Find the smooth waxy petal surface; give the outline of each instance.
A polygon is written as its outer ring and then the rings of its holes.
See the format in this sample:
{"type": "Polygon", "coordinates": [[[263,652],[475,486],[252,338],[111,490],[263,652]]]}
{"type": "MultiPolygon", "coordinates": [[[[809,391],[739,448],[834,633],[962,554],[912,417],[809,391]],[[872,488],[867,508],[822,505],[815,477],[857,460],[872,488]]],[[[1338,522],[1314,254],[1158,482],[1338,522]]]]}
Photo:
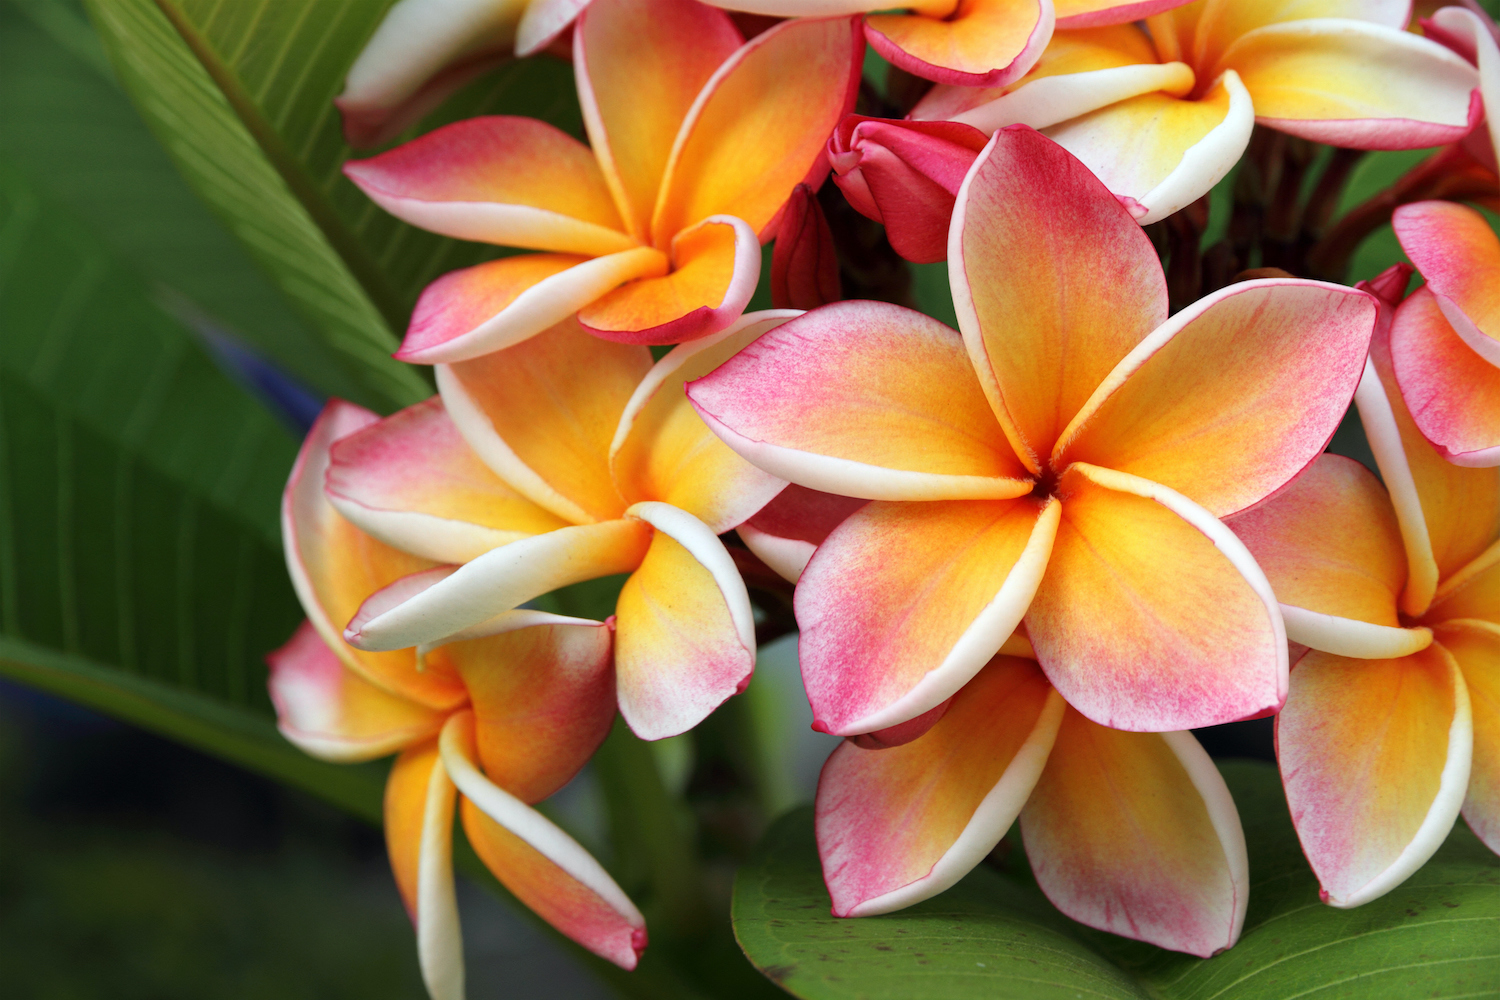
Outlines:
{"type": "Polygon", "coordinates": [[[1419,289],[1398,307],[1391,329],[1390,349],[1395,377],[1406,406],[1421,433],[1448,461],[1465,466],[1500,466],[1500,368],[1475,351],[1448,321],[1429,285],[1419,289]]]}
{"type": "Polygon", "coordinates": [[[1058,27],[1072,29],[1106,25],[1117,25],[1144,19],[1150,15],[1182,5],[1189,0],[1135,0],[1131,2],[1117,2],[1113,0],[1055,0],[1054,7],[1058,27]]]}
{"type": "Polygon", "coordinates": [[[980,87],[1002,86],[1022,76],[1038,58],[1053,28],[1054,17],[1051,0],[960,0],[952,14],[942,18],[911,14],[876,14],[868,18],[866,33],[873,47],[892,63],[916,75],[943,83],[980,87]]]}
{"type": "Polygon", "coordinates": [[[788,581],[796,583],[816,549],[841,522],[865,505],[866,501],[825,493],[790,484],[762,509],[736,529],[749,548],[770,567],[788,581]]]}
{"type": "Polygon", "coordinates": [[[417,932],[418,954],[425,985],[434,1000],[462,1000],[464,993],[464,969],[462,943],[452,870],[452,826],[456,792],[439,757],[437,740],[431,740],[406,750],[396,761],[387,780],[384,801],[384,823],[388,853],[398,889],[417,932]]]}
{"type": "Polygon", "coordinates": [[[1440,640],[1458,663],[1469,695],[1473,737],[1473,747],[1469,784],[1461,813],[1471,828],[1490,849],[1500,851],[1500,628],[1492,621],[1481,622],[1470,620],[1437,627],[1440,640]]]}
{"type": "Polygon", "coordinates": [[[1276,25],[1312,19],[1349,19],[1396,29],[1405,28],[1412,6],[1407,0],[1240,0],[1209,0],[1173,10],[1164,21],[1176,27],[1185,55],[1206,70],[1220,60],[1226,49],[1250,32],[1276,25]]]}
{"type": "Polygon", "coordinates": [[[1427,288],[1454,329],[1470,347],[1493,364],[1500,363],[1500,241],[1484,217],[1471,208],[1448,202],[1430,201],[1401,206],[1393,215],[1392,224],[1403,247],[1426,281],[1427,288]]]}

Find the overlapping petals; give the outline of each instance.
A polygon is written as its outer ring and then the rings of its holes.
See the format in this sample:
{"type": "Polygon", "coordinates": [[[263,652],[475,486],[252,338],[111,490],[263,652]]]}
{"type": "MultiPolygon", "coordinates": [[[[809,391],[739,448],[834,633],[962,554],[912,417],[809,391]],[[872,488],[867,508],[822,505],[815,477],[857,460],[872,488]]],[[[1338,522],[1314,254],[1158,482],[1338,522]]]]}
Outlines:
{"type": "Polygon", "coordinates": [[[347,163],[345,172],[381,206],[407,222],[445,235],[545,252],[499,260],[442,277],[424,293],[398,358],[419,363],[457,363],[520,343],[575,313],[599,337],[630,343],[682,343],[724,329],[743,312],[760,274],[760,241],[772,238],[781,208],[799,183],[819,184],[825,173],[821,147],[839,120],[852,106],[863,46],[852,18],[805,19],[777,25],[745,42],[725,12],[688,0],[596,0],[579,18],[573,37],[574,66],[589,146],[540,121],[509,117],[476,118],[452,124],[372,159],[347,163]]]}

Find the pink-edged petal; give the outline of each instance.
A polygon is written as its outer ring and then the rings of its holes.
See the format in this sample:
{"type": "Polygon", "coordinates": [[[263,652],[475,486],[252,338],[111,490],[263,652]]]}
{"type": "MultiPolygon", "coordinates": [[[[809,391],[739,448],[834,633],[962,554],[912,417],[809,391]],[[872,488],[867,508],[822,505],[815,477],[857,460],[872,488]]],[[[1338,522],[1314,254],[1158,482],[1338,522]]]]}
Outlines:
{"type": "Polygon", "coordinates": [[[794,600],[800,629],[799,658],[817,729],[839,735],[865,734],[907,722],[943,703],[976,674],[1017,627],[1043,575],[1058,523],[1059,503],[1024,500],[870,504],[846,519],[819,548],[801,576],[794,600]]]}
{"type": "Polygon", "coordinates": [[[1170,96],[1185,97],[1193,88],[1197,80],[1190,67],[1180,62],[1159,63],[1149,62],[1058,73],[1029,78],[991,100],[973,104],[967,94],[936,91],[914,108],[913,115],[920,118],[934,117],[950,107],[949,119],[973,126],[988,135],[1001,128],[1018,123],[1038,129],[1051,127],[1127,99],[1160,91],[1170,96]]]}
{"type": "Polygon", "coordinates": [[[1154,21],[1151,27],[1153,35],[1159,34],[1158,27],[1177,27],[1178,38],[1182,43],[1183,56],[1206,68],[1222,62],[1223,52],[1239,39],[1260,29],[1313,19],[1358,22],[1398,30],[1404,29],[1411,19],[1412,0],[1256,0],[1252,2],[1224,2],[1197,4],[1177,9],[1154,21]]]}
{"type": "Polygon", "coordinates": [[[1256,716],[1279,707],[1286,694],[1288,656],[1283,622],[1272,588],[1242,542],[1202,507],[1168,488],[1127,474],[1077,463],[1059,481],[1062,515],[1047,572],[1026,615],[1027,633],[1050,680],[1074,707],[1099,724],[1134,731],[1173,731],[1223,723],[1256,716]]]}
{"type": "Polygon", "coordinates": [[[1020,78],[1039,58],[1053,32],[1055,18],[1052,0],[960,0],[953,12],[941,18],[919,14],[874,14],[866,20],[865,35],[871,46],[888,61],[910,73],[943,84],[977,87],[1000,87],[1020,78]]]}
{"type": "Polygon", "coordinates": [[[639,244],[625,233],[594,154],[578,140],[540,120],[508,116],[488,116],[455,122],[371,159],[346,162],[343,172],[380,206],[410,224],[451,237],[549,251],[597,256],[633,249],[639,244]]]}
{"type": "Polygon", "coordinates": [[[418,957],[424,983],[432,1000],[464,1000],[463,946],[452,870],[452,822],[457,792],[439,756],[438,742],[435,738],[405,751],[396,761],[387,780],[384,799],[384,824],[389,857],[400,895],[417,932],[418,957]]]}
{"type": "Polygon", "coordinates": [[[537,54],[559,38],[589,4],[590,0],[527,0],[516,30],[515,49],[517,55],[523,57],[537,54]]]}
{"type": "Polygon", "coordinates": [[[640,247],[595,258],[546,254],[524,255],[499,259],[444,275],[425,289],[415,308],[410,327],[395,358],[415,364],[455,363],[512,346],[561,322],[623,284],[636,279],[662,276],[670,270],[669,257],[650,247],[640,247]]]}
{"type": "Polygon", "coordinates": [[[1061,912],[1085,925],[1206,958],[1235,945],[1243,925],[1249,894],[1249,872],[1245,841],[1235,805],[1214,763],[1190,732],[1128,733],[1101,727],[1070,708],[1062,721],[1047,765],[1019,818],[1026,852],[1040,888],[1061,912]]]}
{"type": "Polygon", "coordinates": [[[442,563],[463,563],[497,546],[566,526],[566,522],[515,492],[484,465],[459,434],[437,396],[339,439],[332,447],[324,486],[328,499],[347,520],[374,538],[410,553],[442,563]]]}
{"type": "Polygon", "coordinates": [[[709,427],[741,456],[778,477],[821,491],[872,499],[1009,498],[1031,489],[985,402],[957,333],[918,312],[877,302],[843,302],[815,309],[764,335],[712,373],[688,386],[687,394],[709,427]]]}
{"type": "Polygon", "coordinates": [[[1266,279],[1233,284],[1181,311],[1146,338],[1106,378],[1060,438],[1052,459],[1056,465],[1079,460],[1141,476],[1183,493],[1219,517],[1247,507],[1280,488],[1321,453],[1345,413],[1359,380],[1378,311],[1375,298],[1361,291],[1333,284],[1293,279],[1266,279]]]}
{"type": "Polygon", "coordinates": [[[839,266],[831,229],[813,190],[807,184],[799,184],[793,191],[778,223],[770,276],[771,300],[775,308],[805,310],[839,300],[843,297],[839,273],[839,266]]]}
{"type": "Polygon", "coordinates": [[[1500,626],[1491,621],[1460,620],[1439,624],[1438,629],[1442,643],[1458,663],[1469,695],[1473,737],[1473,749],[1469,782],[1461,813],[1473,831],[1491,850],[1500,853],[1500,626]]]}
{"type": "Polygon", "coordinates": [[[1391,327],[1390,348],[1394,371],[1405,405],[1424,437],[1449,461],[1462,466],[1485,467],[1500,465],[1500,367],[1474,351],[1446,319],[1429,282],[1401,304],[1391,327]]]}
{"type": "Polygon", "coordinates": [[[754,667],[756,643],[752,611],[745,586],[730,555],[710,528],[686,512],[659,501],[634,504],[628,515],[654,529],[648,551],[621,591],[617,607],[616,671],[621,715],[640,738],[653,740],[677,735],[695,726],[728,698],[747,687],[754,667]]]}
{"type": "Polygon", "coordinates": [[[1438,642],[1421,652],[1394,660],[1353,660],[1314,651],[1303,657],[1292,672],[1290,693],[1276,724],[1277,755],[1292,815],[1304,851],[1321,884],[1323,899],[1334,906],[1353,907],[1383,895],[1406,879],[1441,846],[1458,815],[1468,787],[1472,744],[1471,714],[1466,686],[1454,657],[1438,642]]]}
{"type": "Polygon", "coordinates": [[[1391,220],[1402,247],[1415,264],[1441,312],[1465,343],[1492,365],[1500,365],[1500,240],[1482,214],[1468,207],[1445,201],[1427,201],[1398,207],[1391,220]]]}
{"type": "MultiPolygon", "coordinates": [[[[1463,41],[1465,49],[1472,49],[1472,61],[1477,64],[1481,91],[1487,109],[1500,108],[1500,41],[1495,37],[1492,20],[1484,18],[1474,11],[1457,6],[1445,6],[1434,13],[1430,23],[1424,21],[1424,28],[1430,36],[1440,33],[1448,37],[1436,39],[1449,45],[1451,40],[1463,41]]],[[[1488,113],[1484,138],[1489,161],[1492,169],[1500,149],[1500,114],[1488,113]]],[[[1470,136],[1471,141],[1480,141],[1480,130],[1470,136]]],[[[1462,53],[1469,59],[1469,53],[1462,53]]]]}
{"type": "Polygon", "coordinates": [[[1142,20],[1155,14],[1185,5],[1190,0],[1128,0],[1122,3],[1111,0],[1055,0],[1056,29],[1069,30],[1122,24],[1142,20]]]}
{"type": "Polygon", "coordinates": [[[442,765],[462,794],[464,830],[486,866],[515,896],[558,930],[594,953],[626,969],[634,968],[647,943],[646,927],[640,912],[598,862],[585,849],[544,816],[490,780],[476,767],[475,722],[472,712],[456,713],[444,727],[440,740],[442,765]]]}
{"type": "Polygon", "coordinates": [[[278,730],[293,744],[314,757],[339,763],[376,759],[434,736],[446,715],[378,688],[347,668],[322,639],[310,622],[304,622],[286,644],[266,656],[270,669],[268,689],[277,713],[278,730]]]}
{"type": "Polygon", "coordinates": [[[865,505],[867,501],[820,492],[791,484],[751,518],[739,525],[736,530],[748,548],[783,578],[796,583],[815,550],[839,524],[865,505]]]}
{"type": "Polygon", "coordinates": [[[1045,764],[1066,706],[1032,662],[1011,657],[997,657],[956,694],[945,715],[918,740],[883,749],[864,749],[849,740],[835,750],[823,767],[816,798],[816,827],[819,850],[835,916],[856,917],[891,912],[942,892],[963,877],[993,849],[1021,810],[1045,764]]]}

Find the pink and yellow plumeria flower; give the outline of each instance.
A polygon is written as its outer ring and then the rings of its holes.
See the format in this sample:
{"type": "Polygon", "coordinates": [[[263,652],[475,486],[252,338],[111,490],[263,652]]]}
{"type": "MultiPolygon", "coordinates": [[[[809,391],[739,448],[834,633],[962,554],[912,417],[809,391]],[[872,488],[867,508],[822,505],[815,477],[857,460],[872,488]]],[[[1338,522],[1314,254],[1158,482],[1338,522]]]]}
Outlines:
{"type": "Polygon", "coordinates": [[[580,18],[574,31],[575,71],[591,148],[544,122],[507,116],[457,122],[372,159],[348,163],[345,172],[387,211],[415,225],[449,236],[545,252],[507,257],[445,275],[424,291],[397,359],[427,364],[460,362],[521,342],[573,314],[595,336],[630,343],[677,343],[720,331],[740,316],[759,279],[762,240],[770,239],[783,204],[799,183],[819,184],[827,170],[821,147],[855,98],[863,46],[852,18],[782,22],[746,43],[725,12],[690,0],[595,0],[580,18]]]}
{"type": "Polygon", "coordinates": [[[434,1000],[457,1000],[463,996],[463,961],[451,866],[451,830],[457,790],[466,835],[488,867],[525,904],[584,947],[626,968],[633,968],[646,942],[645,924],[635,906],[584,849],[529,805],[551,795],[580,769],[607,734],[616,711],[610,628],[601,623],[521,610],[489,628],[490,635],[428,651],[421,667],[413,651],[370,653],[351,648],[338,638],[338,626],[368,593],[433,563],[385,545],[341,518],[322,489],[334,443],[379,425],[375,414],[336,400],[325,409],[304,443],[283,499],[283,528],[293,580],[309,621],[271,658],[270,688],[283,735],[313,756],[340,762],[368,760],[400,752],[385,789],[385,827],[391,862],[403,900],[416,926],[423,975],[434,1000]]]}
{"type": "Polygon", "coordinates": [[[1313,648],[1292,668],[1287,702],[1277,721],[1277,752],[1294,824],[1328,903],[1356,907],[1389,891],[1410,876],[1441,846],[1460,811],[1490,849],[1500,849],[1500,494],[1500,470],[1461,468],[1445,461],[1423,440],[1397,393],[1383,337],[1376,340],[1368,373],[1358,392],[1359,411],[1389,491],[1357,462],[1327,455],[1268,504],[1230,520],[1270,577],[1297,640],[1313,648]]]}
{"type": "Polygon", "coordinates": [[[346,641],[366,651],[396,650],[482,636],[523,603],[566,584],[628,572],[616,609],[615,668],[621,714],[639,736],[654,740],[687,731],[749,682],[756,648],[751,608],[744,583],[718,535],[737,526],[774,497],[786,484],[743,460],[713,436],[685,399],[682,383],[709,370],[791,312],[752,314],[724,332],[677,348],[653,366],[647,347],[599,342],[570,321],[504,351],[437,369],[441,397],[405,410],[335,444],[325,490],[346,521],[399,551],[429,560],[365,599],[342,632],[346,641]]]}
{"type": "Polygon", "coordinates": [[[1480,212],[1451,202],[1427,201],[1398,207],[1392,221],[1401,245],[1427,282],[1397,308],[1389,340],[1395,376],[1406,405],[1422,434],[1450,461],[1465,466],[1500,466],[1500,240],[1480,212]]]}
{"type": "Polygon", "coordinates": [[[1144,224],[1159,220],[1201,197],[1240,159],[1255,123],[1336,146],[1371,149],[1425,148],[1462,139],[1478,121],[1478,77],[1472,66],[1443,46],[1402,30],[1411,12],[1407,0],[1200,0],[1131,25],[1058,33],[1029,75],[1002,89],[936,88],[911,112],[914,119],[959,121],[988,132],[1015,123],[1039,128],[1089,166],[1144,224]]]}
{"type": "MultiPolygon", "coordinates": [[[[1245,842],[1236,808],[1215,766],[1190,732],[1134,733],[1100,727],[1066,704],[1033,660],[1015,655],[996,656],[957,693],[940,719],[918,739],[894,746],[867,748],[850,739],[833,752],[822,770],[817,796],[815,829],[835,916],[863,916],[889,912],[933,896],[956,883],[993,849],[1018,817],[1028,859],[1040,887],[1063,913],[1089,926],[1204,957],[1234,945],[1243,925],[1249,889],[1245,842]]],[[[1027,644],[1018,635],[1006,644],[1022,654],[1027,644]]]]}
{"type": "Polygon", "coordinates": [[[847,302],[816,309],[773,330],[688,390],[708,425],[743,456],[775,475],[813,489],[872,501],[836,528],[808,562],[795,594],[803,674],[819,728],[842,736],[883,730],[935,710],[976,674],[1023,618],[1046,676],[1068,702],[1093,721],[1121,729],[1170,732],[1273,712],[1285,696],[1287,657],[1281,616],[1269,586],[1242,544],[1216,518],[1258,502],[1288,481],[1324,448],[1354,392],[1377,311],[1368,293],[1291,278],[1232,285],[1168,319],[1164,277],[1149,240],[1121,205],[1082,164],[1037,132],[1021,128],[998,131],[969,173],[957,200],[948,255],[961,335],[920,313],[876,302],[847,302]]]}

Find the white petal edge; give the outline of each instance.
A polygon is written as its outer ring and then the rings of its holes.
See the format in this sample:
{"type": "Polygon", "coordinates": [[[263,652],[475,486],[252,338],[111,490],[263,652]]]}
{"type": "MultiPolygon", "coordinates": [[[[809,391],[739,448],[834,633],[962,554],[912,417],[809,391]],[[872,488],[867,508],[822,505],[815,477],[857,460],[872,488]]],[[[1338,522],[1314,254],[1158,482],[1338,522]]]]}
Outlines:
{"type": "Polygon", "coordinates": [[[507,46],[526,0],[400,0],[391,7],[348,71],[345,89],[338,100],[346,110],[391,109],[416,93],[450,61],[476,43],[491,40],[507,46]]]}
{"type": "Polygon", "coordinates": [[[521,17],[516,31],[515,50],[517,55],[523,57],[535,54],[548,45],[567,29],[587,5],[590,0],[529,0],[521,17]]]}
{"type": "Polygon", "coordinates": [[[1177,167],[1154,188],[1136,200],[1148,210],[1137,222],[1144,226],[1173,214],[1202,197],[1226,176],[1245,151],[1255,124],[1255,118],[1252,100],[1236,72],[1229,70],[1220,78],[1230,96],[1230,104],[1224,120],[1185,152],[1177,167]]]}
{"type": "Polygon", "coordinates": [[[980,671],[1011,637],[1027,611],[1045,572],[1061,517],[1062,502],[1050,497],[1045,507],[1039,512],[1026,546],[994,597],[975,618],[957,641],[939,666],[928,672],[900,699],[842,728],[834,735],[849,736],[878,731],[910,720],[934,708],[951,697],[980,671]]]}
{"type": "Polygon", "coordinates": [[[1337,908],[1352,908],[1378,898],[1398,886],[1425,864],[1445,841],[1460,813],[1467,794],[1471,769],[1473,736],[1471,706],[1466,684],[1456,660],[1444,650],[1443,655],[1450,669],[1455,691],[1455,716],[1450,726],[1448,755],[1440,779],[1439,791],[1414,837],[1387,869],[1344,898],[1327,895],[1326,903],[1337,908]]]}
{"type": "Polygon", "coordinates": [[[748,549],[785,580],[795,584],[816,550],[816,546],[808,541],[777,536],[759,530],[746,523],[738,526],[735,530],[748,549]]]}
{"type": "Polygon", "coordinates": [[[1020,813],[1042,773],[1057,735],[1066,705],[1058,691],[1049,690],[1046,701],[1034,727],[996,784],[984,797],[960,835],[924,877],[857,905],[850,910],[849,917],[864,917],[893,912],[934,896],[956,884],[993,850],[1020,813]]]}
{"type": "MultiPolygon", "coordinates": [[[[1461,308],[1447,296],[1434,291],[1433,295],[1444,317],[1464,342],[1469,347],[1491,365],[1500,366],[1500,341],[1480,330],[1461,308]]],[[[1499,108],[1496,115],[1500,115],[1499,108]]]]}
{"type": "Polygon", "coordinates": [[[459,743],[459,727],[472,725],[472,711],[454,715],[444,727],[439,740],[442,763],[458,790],[484,814],[535,849],[564,872],[593,892],[635,928],[644,929],[644,919],[633,903],[591,854],[543,815],[491,782],[470,760],[459,743]]]}
{"type": "Polygon", "coordinates": [[[1128,98],[1162,90],[1181,97],[1192,90],[1195,80],[1192,69],[1182,62],[1163,63],[1137,64],[1083,72],[1043,77],[1024,84],[1007,94],[954,116],[949,120],[973,126],[988,135],[1005,126],[1021,124],[1040,130],[1128,98]]]}
{"type": "Polygon", "coordinates": [[[443,761],[434,761],[428,780],[419,854],[416,911],[418,955],[423,979],[432,1000],[465,1000],[465,974],[461,930],[455,892],[452,859],[452,822],[456,804],[455,787],[443,761]]]}
{"type": "Polygon", "coordinates": [[[417,645],[417,669],[424,669],[426,654],[443,644],[493,636],[535,626],[565,625],[595,627],[606,627],[605,623],[594,620],[556,614],[535,609],[519,608],[500,613],[475,625],[435,641],[417,645]]]}
{"type": "Polygon", "coordinates": [[[753,613],[745,584],[732,558],[716,534],[701,520],[684,510],[660,501],[647,501],[634,504],[626,510],[624,517],[641,521],[670,537],[684,547],[711,575],[725,601],[740,641],[753,660],[756,649],[753,613]]]}
{"type": "Polygon", "coordinates": [[[1327,653],[1358,659],[1392,659],[1418,652],[1432,644],[1432,631],[1426,627],[1406,628],[1378,625],[1354,619],[1320,613],[1287,604],[1280,604],[1289,640],[1327,653]]]}
{"type": "Polygon", "coordinates": [[[302,732],[284,723],[278,722],[277,729],[288,741],[312,757],[334,763],[354,763],[374,760],[394,753],[431,734],[431,727],[414,727],[385,734],[379,738],[361,741],[302,732]]]}
{"type": "Polygon", "coordinates": [[[1473,12],[1457,6],[1447,6],[1436,11],[1432,17],[1433,22],[1440,27],[1472,42],[1476,50],[1481,91],[1484,96],[1487,110],[1487,127],[1492,147],[1500,160],[1500,45],[1480,18],[1473,12]],[[1489,108],[1495,108],[1495,113],[1488,113],[1489,108]]]}
{"type": "Polygon", "coordinates": [[[329,494],[328,500],[342,516],[357,528],[383,543],[414,555],[444,563],[464,563],[491,549],[529,536],[525,533],[502,531],[467,522],[414,511],[375,509],[340,496],[329,494]]]}
{"type": "Polygon", "coordinates": [[[556,212],[531,206],[491,202],[433,201],[393,194],[367,184],[358,184],[370,198],[392,215],[421,229],[459,239],[534,250],[601,256],[642,248],[626,233],[556,212]]]}
{"type": "Polygon", "coordinates": [[[1230,947],[1237,941],[1242,931],[1250,892],[1247,846],[1237,808],[1218,768],[1191,731],[1163,732],[1162,737],[1184,768],[1202,800],[1225,855],[1234,889],[1234,907],[1225,947],[1230,947]]]}

